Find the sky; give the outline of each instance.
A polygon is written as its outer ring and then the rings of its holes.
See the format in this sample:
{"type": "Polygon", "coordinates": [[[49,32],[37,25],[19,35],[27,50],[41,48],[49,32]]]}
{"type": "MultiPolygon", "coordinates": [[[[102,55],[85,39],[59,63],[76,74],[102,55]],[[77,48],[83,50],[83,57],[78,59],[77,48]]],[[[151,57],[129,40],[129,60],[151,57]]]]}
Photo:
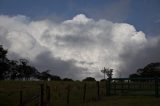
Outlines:
{"type": "Polygon", "coordinates": [[[31,64],[37,67],[41,71],[49,69],[52,74],[61,76],[62,78],[67,77],[75,79],[82,79],[89,76],[98,79],[103,78],[103,74],[99,71],[104,67],[114,68],[114,77],[128,77],[128,74],[135,73],[138,68],[142,68],[146,65],[152,62],[158,62],[160,59],[160,52],[159,48],[160,42],[160,29],[159,31],[160,23],[160,0],[0,0],[0,44],[7,48],[9,52],[8,57],[12,59],[27,58],[31,64]]]}

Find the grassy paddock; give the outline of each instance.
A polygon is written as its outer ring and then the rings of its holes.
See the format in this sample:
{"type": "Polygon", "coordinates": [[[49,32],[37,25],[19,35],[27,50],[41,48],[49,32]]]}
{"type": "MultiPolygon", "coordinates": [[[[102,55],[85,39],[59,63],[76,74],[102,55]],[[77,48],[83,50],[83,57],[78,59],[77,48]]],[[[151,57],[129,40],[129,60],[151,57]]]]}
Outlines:
{"type": "Polygon", "coordinates": [[[156,98],[151,96],[110,96],[112,97],[107,97],[102,99],[102,100],[94,102],[87,103],[84,105],[78,105],[81,106],[160,106],[160,98],[156,98]]]}
{"type": "MultiPolygon", "coordinates": [[[[0,106],[19,106],[20,96],[20,92],[22,89],[23,93],[23,101],[27,100],[28,99],[32,96],[38,94],[39,94],[40,90],[40,86],[39,85],[43,82],[29,81],[0,81],[0,106]]],[[[31,104],[36,104],[34,103],[29,104],[32,106],[31,104]]],[[[34,102],[33,100],[32,102],[34,102]]]]}
{"type": "MultiPolygon", "coordinates": [[[[44,84],[44,101],[46,104],[47,100],[46,101],[47,94],[46,86],[49,86],[50,88],[50,103],[51,105],[60,106],[66,106],[67,104],[67,97],[68,87],[70,87],[69,105],[72,106],[79,105],[77,104],[82,104],[83,102],[84,83],[82,82],[76,82],[58,81],[18,81],[0,81],[0,106],[19,106],[20,102],[20,91],[23,91],[23,101],[25,101],[29,99],[35,95],[40,94],[40,84],[44,84]]],[[[85,102],[88,102],[93,101],[97,99],[96,89],[96,82],[84,82],[87,83],[86,93],[85,102]]],[[[35,100],[31,102],[30,102],[24,106],[35,106],[39,100],[35,100]]],[[[104,86],[103,88],[105,88],[104,86]]]]}
{"type": "MultiPolygon", "coordinates": [[[[19,106],[20,102],[20,91],[23,91],[23,101],[24,101],[31,98],[31,97],[35,95],[40,94],[40,84],[44,84],[44,102],[47,102],[46,97],[46,85],[50,87],[50,104],[54,106],[66,106],[68,101],[67,102],[67,97],[68,87],[70,88],[69,101],[69,106],[77,106],[83,104],[84,84],[84,82],[76,82],[56,81],[48,81],[50,82],[44,81],[0,81],[0,106],[19,106]]],[[[154,94],[153,96],[116,96],[106,97],[106,82],[100,82],[100,100],[98,100],[97,95],[97,83],[95,82],[85,82],[87,86],[86,87],[85,105],[88,106],[152,106],[160,106],[160,98],[155,98],[154,94]]],[[[38,106],[39,99],[33,101],[23,106],[38,106]]],[[[131,83],[131,87],[136,84],[131,83]]],[[[124,87],[127,86],[127,82],[126,85],[124,82],[124,87]]],[[[121,86],[117,85],[118,89],[119,88],[121,86]]],[[[147,88],[149,87],[150,89],[150,85],[148,85],[147,88]]],[[[146,83],[145,86],[147,85],[146,83]]],[[[134,89],[136,88],[131,88],[134,89]]]]}

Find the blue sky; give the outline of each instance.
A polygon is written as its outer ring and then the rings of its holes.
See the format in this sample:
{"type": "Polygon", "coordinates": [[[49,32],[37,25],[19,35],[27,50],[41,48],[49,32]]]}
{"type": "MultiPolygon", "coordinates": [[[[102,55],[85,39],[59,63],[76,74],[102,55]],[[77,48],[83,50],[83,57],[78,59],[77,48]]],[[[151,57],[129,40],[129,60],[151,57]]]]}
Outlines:
{"type": "Polygon", "coordinates": [[[6,15],[10,15],[11,16],[21,14],[36,20],[46,18],[52,18],[57,20],[58,21],[69,19],[80,13],[84,14],[88,17],[90,17],[98,20],[99,19],[106,19],[115,22],[123,22],[128,23],[134,25],[137,30],[142,30],[147,36],[150,35],[154,36],[159,35],[160,31],[159,29],[160,25],[160,1],[158,0],[0,0],[0,14],[6,15]]]}

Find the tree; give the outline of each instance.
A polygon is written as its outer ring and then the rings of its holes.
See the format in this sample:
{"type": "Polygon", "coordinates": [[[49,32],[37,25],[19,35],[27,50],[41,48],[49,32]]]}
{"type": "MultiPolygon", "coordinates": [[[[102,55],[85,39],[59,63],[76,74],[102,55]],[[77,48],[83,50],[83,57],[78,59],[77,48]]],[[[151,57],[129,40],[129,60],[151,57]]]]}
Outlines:
{"type": "Polygon", "coordinates": [[[144,77],[160,77],[160,63],[158,62],[154,63],[151,63],[144,67],[142,71],[140,73],[141,76],[144,77]]]}
{"type": "Polygon", "coordinates": [[[20,59],[19,62],[20,60],[20,64],[19,64],[17,69],[18,75],[16,76],[20,79],[21,79],[25,78],[23,79],[28,80],[32,77],[35,77],[38,72],[38,70],[34,67],[27,64],[29,63],[28,60],[24,59],[20,59]]]}
{"type": "Polygon", "coordinates": [[[105,76],[107,71],[105,67],[103,67],[105,68],[100,71],[104,74],[104,78],[105,80],[105,76]]]}
{"type": "Polygon", "coordinates": [[[54,81],[61,81],[61,78],[60,77],[56,75],[52,75],[51,80],[54,81]]]}
{"type": "MultiPolygon", "coordinates": [[[[138,69],[136,73],[134,73],[136,74],[140,77],[160,77],[160,62],[153,62],[155,63],[151,63],[147,65],[143,68],[138,69]]],[[[130,74],[133,76],[134,74],[130,74]]]]}
{"type": "Polygon", "coordinates": [[[24,71],[24,76],[26,80],[29,80],[30,78],[34,78],[35,74],[37,73],[37,69],[35,67],[27,65],[26,68],[25,73],[24,71]]]}
{"type": "Polygon", "coordinates": [[[108,81],[106,79],[102,79],[99,81],[103,82],[104,81],[108,81]]]}
{"type": "Polygon", "coordinates": [[[2,45],[0,45],[0,80],[3,80],[7,78],[8,76],[9,71],[10,67],[8,58],[6,57],[7,53],[7,50],[4,49],[2,45]]]}
{"type": "MultiPolygon", "coordinates": [[[[47,79],[54,80],[61,80],[61,78],[59,76],[53,75],[49,73],[49,70],[47,70],[43,72],[39,72],[35,67],[28,64],[29,63],[28,60],[24,59],[20,59],[19,61],[13,60],[9,60],[7,57],[7,55],[8,51],[4,49],[2,45],[0,45],[0,80],[10,79],[13,80],[19,79],[20,80],[24,80],[22,79],[29,80],[30,78],[34,78],[42,80],[49,80],[47,79]]],[[[72,81],[70,80],[74,81],[71,79],[66,79],[68,78],[65,79],[63,80],[72,81]]]]}
{"type": "Polygon", "coordinates": [[[113,69],[111,69],[107,68],[106,71],[106,75],[109,77],[107,78],[112,78],[113,74],[113,69]]]}
{"type": "Polygon", "coordinates": [[[104,69],[100,71],[104,74],[104,78],[105,80],[105,76],[106,74],[108,78],[112,78],[113,73],[113,69],[107,68],[107,70],[104,66],[104,69]]]}
{"type": "Polygon", "coordinates": [[[6,56],[8,52],[8,51],[4,49],[2,45],[0,45],[0,61],[3,62],[7,61],[8,60],[6,56]]]}
{"type": "Polygon", "coordinates": [[[64,78],[63,81],[74,81],[72,79],[68,78],[64,78]]]}
{"type": "Polygon", "coordinates": [[[52,78],[52,75],[50,74],[49,73],[50,70],[46,70],[46,71],[41,72],[38,77],[38,79],[43,80],[47,80],[52,78]]]}
{"type": "Polygon", "coordinates": [[[130,77],[128,78],[139,78],[141,76],[137,74],[132,74],[128,76],[130,77]]]}
{"type": "Polygon", "coordinates": [[[10,60],[10,72],[9,70],[10,74],[9,72],[9,77],[12,81],[13,80],[17,79],[18,71],[17,72],[18,68],[18,61],[12,60],[10,60]]]}
{"type": "Polygon", "coordinates": [[[91,77],[86,77],[86,78],[81,81],[96,81],[95,78],[91,77]]]}
{"type": "Polygon", "coordinates": [[[17,67],[17,71],[18,73],[17,77],[18,79],[22,79],[25,78],[26,80],[25,76],[27,69],[28,60],[24,59],[20,59],[19,61],[19,65],[17,67]]]}
{"type": "Polygon", "coordinates": [[[10,67],[8,63],[2,62],[0,62],[0,80],[3,80],[8,78],[8,75],[10,67]]]}

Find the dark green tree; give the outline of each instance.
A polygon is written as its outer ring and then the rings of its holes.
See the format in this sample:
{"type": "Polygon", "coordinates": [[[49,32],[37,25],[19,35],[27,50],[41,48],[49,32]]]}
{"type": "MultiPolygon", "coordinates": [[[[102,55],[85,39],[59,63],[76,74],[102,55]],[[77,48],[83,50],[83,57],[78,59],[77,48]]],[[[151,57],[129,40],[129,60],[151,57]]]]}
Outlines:
{"type": "Polygon", "coordinates": [[[48,72],[51,70],[47,70],[42,72],[38,75],[38,79],[43,80],[47,80],[52,78],[52,75],[48,72]]]}
{"type": "Polygon", "coordinates": [[[113,74],[113,69],[107,68],[106,71],[106,75],[109,77],[107,78],[112,78],[113,74]]]}
{"type": "MultiPolygon", "coordinates": [[[[156,63],[151,63],[144,67],[143,70],[142,70],[138,73],[140,73],[140,76],[145,77],[160,77],[160,63],[158,62],[154,62],[156,63]]],[[[138,70],[137,69],[137,71],[138,71],[138,70]]]]}
{"type": "Polygon", "coordinates": [[[7,53],[7,50],[4,49],[2,45],[0,45],[0,80],[3,80],[8,78],[8,75],[10,67],[8,58],[6,57],[7,53]]]}
{"type": "Polygon", "coordinates": [[[86,78],[81,81],[96,81],[95,78],[91,77],[86,77],[86,78]]]}
{"type": "Polygon", "coordinates": [[[130,77],[128,78],[139,78],[141,76],[137,74],[132,74],[128,76],[130,77]]]}
{"type": "Polygon", "coordinates": [[[64,78],[63,81],[74,81],[72,79],[68,78],[64,78]]]}
{"type": "Polygon", "coordinates": [[[135,74],[131,74],[130,76],[135,77],[160,77],[160,62],[153,62],[155,63],[151,63],[147,65],[143,68],[138,69],[136,73],[135,74]]]}
{"type": "Polygon", "coordinates": [[[61,78],[60,77],[56,75],[52,75],[51,80],[54,81],[61,81],[61,78]]]}
{"type": "Polygon", "coordinates": [[[8,74],[9,78],[9,79],[13,80],[17,79],[18,73],[17,69],[18,71],[18,61],[14,60],[10,60],[10,70],[8,74]]]}
{"type": "Polygon", "coordinates": [[[107,72],[106,68],[104,67],[105,68],[100,71],[104,74],[104,78],[105,80],[105,76],[107,72]]]}
{"type": "Polygon", "coordinates": [[[19,60],[20,62],[19,66],[18,64],[17,73],[18,73],[17,77],[20,79],[30,80],[30,78],[33,78],[37,76],[36,74],[38,74],[38,70],[34,67],[29,65],[28,62],[29,61],[25,59],[21,59],[19,60]]]}
{"type": "Polygon", "coordinates": [[[0,45],[0,61],[2,62],[6,62],[8,60],[6,56],[8,51],[4,49],[2,45],[0,45]]]}

